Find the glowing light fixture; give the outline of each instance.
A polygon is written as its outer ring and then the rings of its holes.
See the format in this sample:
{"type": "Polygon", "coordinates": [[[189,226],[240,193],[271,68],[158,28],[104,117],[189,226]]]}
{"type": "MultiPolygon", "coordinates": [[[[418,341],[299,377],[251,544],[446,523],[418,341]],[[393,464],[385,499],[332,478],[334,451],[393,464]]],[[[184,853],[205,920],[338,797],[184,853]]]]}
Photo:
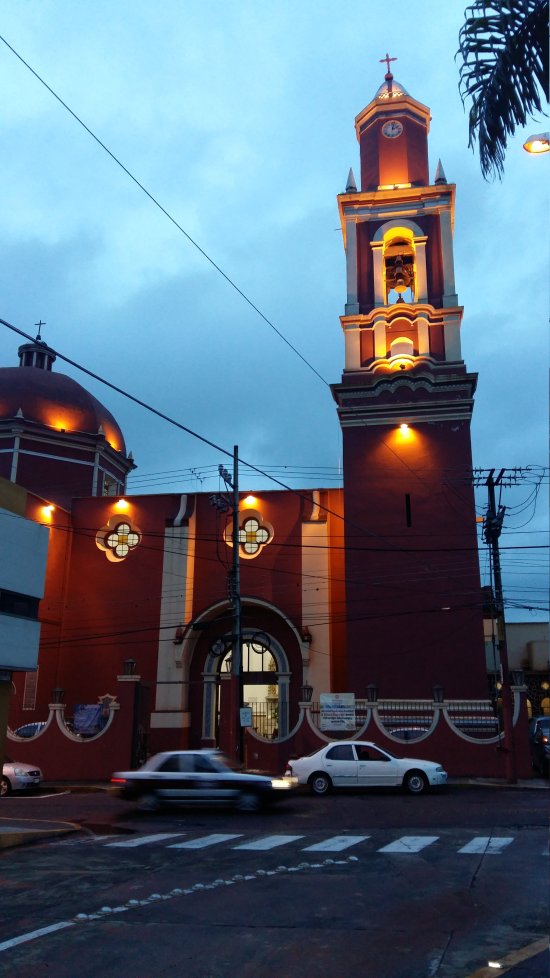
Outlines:
{"type": "Polygon", "coordinates": [[[251,494],[250,494],[245,497],[243,501],[243,505],[247,507],[255,507],[257,504],[257,497],[251,494]]]}
{"type": "Polygon", "coordinates": [[[54,511],[55,511],[55,507],[53,504],[49,504],[42,507],[42,511],[44,518],[50,520],[54,511]]]}
{"type": "Polygon", "coordinates": [[[546,132],[529,136],[523,146],[526,152],[533,154],[540,154],[550,151],[550,133],[546,132]]]}
{"type": "Polygon", "coordinates": [[[115,508],[119,511],[124,512],[128,510],[129,504],[127,500],[121,497],[115,504],[115,508]]]}
{"type": "Polygon", "coordinates": [[[409,425],[406,423],[402,423],[399,428],[400,432],[403,434],[407,434],[409,431],[409,425]]]}

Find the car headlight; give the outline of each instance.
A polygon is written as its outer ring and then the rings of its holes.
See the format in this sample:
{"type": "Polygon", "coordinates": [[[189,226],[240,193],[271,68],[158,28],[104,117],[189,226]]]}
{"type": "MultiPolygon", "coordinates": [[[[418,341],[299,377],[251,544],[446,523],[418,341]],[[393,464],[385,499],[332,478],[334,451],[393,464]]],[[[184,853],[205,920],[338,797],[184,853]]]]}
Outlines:
{"type": "Polygon", "coordinates": [[[272,787],[275,789],[284,789],[288,790],[289,788],[293,787],[293,782],[296,779],[288,778],[272,778],[271,781],[272,787]]]}
{"type": "Polygon", "coordinates": [[[23,769],[16,767],[14,767],[14,774],[18,777],[26,777],[28,776],[28,772],[23,769]]]}
{"type": "Polygon", "coordinates": [[[436,771],[439,772],[443,772],[444,770],[444,769],[441,765],[437,765],[439,766],[436,766],[436,771]]]}

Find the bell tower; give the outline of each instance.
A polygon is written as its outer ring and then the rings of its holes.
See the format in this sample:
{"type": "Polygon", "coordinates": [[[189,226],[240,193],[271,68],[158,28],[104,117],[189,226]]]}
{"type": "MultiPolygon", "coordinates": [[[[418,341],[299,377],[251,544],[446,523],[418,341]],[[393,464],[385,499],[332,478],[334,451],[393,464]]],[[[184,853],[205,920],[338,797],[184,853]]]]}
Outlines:
{"type": "Polygon", "coordinates": [[[429,109],[415,99],[393,78],[388,57],[384,83],[354,121],[360,152],[360,190],[351,169],[345,193],[338,196],[347,272],[347,300],[341,322],[344,335],[345,363],[341,382],[332,386],[343,435],[347,610],[347,688],[364,697],[366,685],[375,685],[383,698],[431,698],[434,686],[444,687],[445,696],[486,698],[487,694],[475,512],[471,473],[470,423],[477,375],[468,372],[462,359],[460,333],[463,311],[456,294],[453,251],[455,186],[447,181],[440,161],[431,184],[428,169],[429,109]]]}

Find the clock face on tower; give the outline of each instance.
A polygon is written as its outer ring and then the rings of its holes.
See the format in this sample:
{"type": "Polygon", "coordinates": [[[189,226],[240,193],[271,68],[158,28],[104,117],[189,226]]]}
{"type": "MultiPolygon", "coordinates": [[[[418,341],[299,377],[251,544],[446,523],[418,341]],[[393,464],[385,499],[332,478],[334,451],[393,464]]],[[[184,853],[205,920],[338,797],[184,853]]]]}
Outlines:
{"type": "Polygon", "coordinates": [[[388,138],[395,138],[400,136],[403,130],[403,126],[398,120],[392,120],[388,121],[383,125],[382,130],[383,135],[388,138]]]}

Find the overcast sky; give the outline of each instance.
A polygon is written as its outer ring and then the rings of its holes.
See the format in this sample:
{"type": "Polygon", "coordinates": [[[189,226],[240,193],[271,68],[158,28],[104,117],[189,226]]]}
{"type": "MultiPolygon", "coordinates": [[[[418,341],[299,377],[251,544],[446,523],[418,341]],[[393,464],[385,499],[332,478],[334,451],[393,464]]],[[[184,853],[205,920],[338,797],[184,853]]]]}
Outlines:
{"type": "MultiPolygon", "coordinates": [[[[522,150],[523,132],[509,142],[503,182],[486,183],[468,143],[467,118],[458,93],[458,67],[455,60],[464,1],[419,0],[412,9],[368,0],[119,0],[0,0],[0,34],[68,105],[304,358],[297,356],[6,46],[0,42],[0,190],[0,317],[34,335],[39,318],[46,322],[42,337],[56,349],[231,453],[236,443],[241,457],[294,487],[338,484],[342,442],[329,384],[340,380],[344,353],[340,322],[345,300],[345,264],[336,203],[351,165],[359,176],[354,120],[383,80],[385,51],[396,57],[393,73],[415,98],[431,107],[430,178],[441,157],[448,180],[457,184],[455,253],[458,299],[465,308],[462,337],[464,360],[479,376],[473,425],[474,466],[485,468],[533,467],[502,499],[510,509],[501,543],[532,548],[504,553],[506,597],[523,605],[548,606],[543,574],[548,552],[533,547],[546,544],[544,488],[536,496],[536,474],[547,462],[548,157],[531,157],[522,150]]],[[[215,490],[218,464],[231,459],[58,361],[55,367],[88,387],[116,416],[139,466],[129,484],[131,492],[215,490]]],[[[20,338],[0,326],[0,364],[15,366],[20,338]]],[[[242,489],[270,485],[242,468],[242,489]]],[[[541,617],[523,607],[508,619],[541,617]]],[[[533,121],[526,134],[548,128],[544,120],[533,121]]],[[[478,492],[481,513],[486,492],[478,492]]]]}

